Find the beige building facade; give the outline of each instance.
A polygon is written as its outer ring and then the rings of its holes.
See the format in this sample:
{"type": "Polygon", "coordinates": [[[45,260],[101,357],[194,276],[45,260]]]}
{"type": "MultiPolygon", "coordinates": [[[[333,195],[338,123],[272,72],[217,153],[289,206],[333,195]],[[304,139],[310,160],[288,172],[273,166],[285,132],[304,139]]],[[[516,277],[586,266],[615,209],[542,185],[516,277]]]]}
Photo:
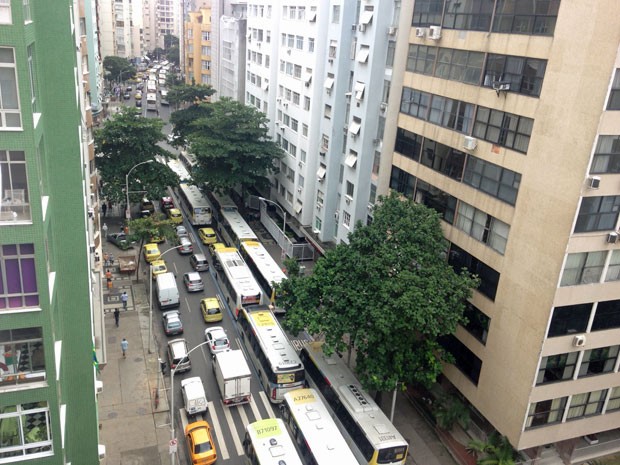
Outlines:
{"type": "Polygon", "coordinates": [[[198,12],[189,12],[189,21],[185,23],[185,45],[184,49],[185,57],[183,62],[185,66],[184,73],[187,84],[194,82],[197,84],[211,85],[212,56],[211,45],[211,8],[201,8],[198,12]]]}
{"type": "Polygon", "coordinates": [[[620,243],[617,232],[620,207],[620,18],[617,0],[525,2],[509,0],[403,1],[380,168],[379,194],[392,188],[440,212],[449,246],[449,262],[479,275],[482,283],[472,298],[467,313],[469,323],[441,343],[455,354],[456,364],[445,367],[445,382],[458,390],[493,427],[508,438],[513,446],[532,459],[542,456],[551,444],[561,463],[579,463],[620,450],[620,356],[620,243]]]}

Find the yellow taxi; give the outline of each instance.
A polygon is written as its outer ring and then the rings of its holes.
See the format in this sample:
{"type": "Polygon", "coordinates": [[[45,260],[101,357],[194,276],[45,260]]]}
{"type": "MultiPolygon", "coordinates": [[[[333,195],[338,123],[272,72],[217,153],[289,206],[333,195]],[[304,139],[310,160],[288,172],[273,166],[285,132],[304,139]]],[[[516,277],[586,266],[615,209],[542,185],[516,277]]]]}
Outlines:
{"type": "Polygon", "coordinates": [[[217,242],[217,237],[215,231],[211,228],[200,228],[198,232],[200,238],[203,244],[207,245],[208,244],[213,244],[217,242]]]}
{"type": "Polygon", "coordinates": [[[217,454],[210,427],[207,421],[197,421],[187,425],[185,429],[185,435],[189,453],[190,463],[193,465],[212,465],[217,459],[217,454]]]}
{"type": "Polygon", "coordinates": [[[166,264],[164,260],[158,259],[160,260],[155,260],[151,262],[152,270],[152,279],[155,280],[158,275],[168,272],[166,264]]]}
{"type": "Polygon", "coordinates": [[[148,263],[152,263],[154,261],[159,259],[161,255],[160,251],[157,244],[153,243],[149,243],[143,246],[143,254],[145,259],[148,263]]]}
{"type": "Polygon", "coordinates": [[[176,208],[172,208],[166,211],[169,219],[174,223],[176,224],[180,224],[184,221],[183,220],[182,214],[180,210],[176,208]]]}
{"type": "Polygon", "coordinates": [[[226,248],[226,246],[224,243],[218,242],[214,242],[216,243],[210,243],[208,247],[209,249],[210,254],[212,255],[214,254],[216,250],[218,250],[226,248]]]}
{"type": "Polygon", "coordinates": [[[223,317],[220,304],[218,299],[214,297],[210,297],[201,300],[200,307],[203,317],[204,321],[207,323],[219,322],[222,321],[223,317]]]}
{"type": "Polygon", "coordinates": [[[150,233],[150,243],[155,243],[157,244],[165,242],[165,237],[157,230],[152,230],[148,233],[150,233]]]}

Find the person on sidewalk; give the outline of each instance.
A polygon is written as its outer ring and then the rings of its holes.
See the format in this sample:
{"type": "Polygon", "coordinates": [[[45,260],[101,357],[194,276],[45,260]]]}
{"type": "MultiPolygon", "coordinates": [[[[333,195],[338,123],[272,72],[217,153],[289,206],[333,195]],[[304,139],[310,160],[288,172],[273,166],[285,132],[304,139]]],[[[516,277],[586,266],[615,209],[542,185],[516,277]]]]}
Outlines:
{"type": "Polygon", "coordinates": [[[112,289],[112,274],[110,270],[111,269],[107,269],[105,276],[106,276],[107,286],[108,289],[112,289]]]}
{"type": "Polygon", "coordinates": [[[104,253],[104,266],[109,266],[110,264],[109,255],[106,251],[106,253],[104,253]]]}
{"type": "Polygon", "coordinates": [[[107,238],[108,228],[107,224],[105,222],[102,227],[102,230],[104,234],[104,237],[107,238]]]}
{"type": "Polygon", "coordinates": [[[121,348],[123,356],[123,358],[126,358],[126,353],[128,349],[128,341],[125,339],[127,338],[123,338],[121,342],[121,348]]]}
{"type": "MultiPolygon", "coordinates": [[[[107,203],[104,201],[101,206],[101,210],[102,210],[103,217],[106,217],[107,207],[107,203]]],[[[106,227],[106,233],[107,231],[107,225],[106,227]]],[[[105,226],[105,223],[104,224],[105,226]]]]}
{"type": "Polygon", "coordinates": [[[123,304],[123,308],[126,310],[127,308],[128,296],[126,292],[122,292],[124,293],[121,296],[121,300],[123,304]]]}
{"type": "Polygon", "coordinates": [[[116,327],[118,328],[119,326],[120,312],[118,308],[115,308],[114,313],[114,318],[116,327]]]}

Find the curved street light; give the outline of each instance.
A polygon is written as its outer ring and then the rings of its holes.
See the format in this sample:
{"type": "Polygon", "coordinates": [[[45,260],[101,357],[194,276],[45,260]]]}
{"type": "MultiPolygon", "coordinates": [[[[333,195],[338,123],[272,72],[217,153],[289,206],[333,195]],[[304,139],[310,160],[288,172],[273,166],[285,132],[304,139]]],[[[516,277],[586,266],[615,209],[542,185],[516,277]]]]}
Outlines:
{"type": "Polygon", "coordinates": [[[129,177],[130,173],[136,168],[141,165],[151,163],[155,161],[156,160],[146,160],[135,165],[130,168],[126,175],[126,184],[125,188],[126,192],[126,218],[127,220],[131,220],[131,215],[129,199],[129,186],[128,188],[129,177]]]}

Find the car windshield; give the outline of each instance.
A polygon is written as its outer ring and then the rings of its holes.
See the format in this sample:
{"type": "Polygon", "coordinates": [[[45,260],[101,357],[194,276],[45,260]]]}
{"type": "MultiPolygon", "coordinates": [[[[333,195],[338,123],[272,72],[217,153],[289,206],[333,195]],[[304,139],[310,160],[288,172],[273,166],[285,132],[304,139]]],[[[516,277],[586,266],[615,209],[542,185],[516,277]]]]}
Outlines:
{"type": "Polygon", "coordinates": [[[178,321],[168,321],[168,327],[171,329],[176,329],[181,327],[181,325],[180,321],[176,320],[178,321]]]}
{"type": "Polygon", "coordinates": [[[228,345],[228,340],[224,338],[225,339],[216,339],[214,342],[215,345],[218,346],[224,346],[228,345]]]}
{"type": "Polygon", "coordinates": [[[208,452],[212,450],[212,447],[210,442],[204,442],[195,445],[195,454],[200,454],[208,452]]]}
{"type": "Polygon", "coordinates": [[[220,313],[220,312],[219,308],[209,308],[207,313],[211,315],[220,313]]]}

